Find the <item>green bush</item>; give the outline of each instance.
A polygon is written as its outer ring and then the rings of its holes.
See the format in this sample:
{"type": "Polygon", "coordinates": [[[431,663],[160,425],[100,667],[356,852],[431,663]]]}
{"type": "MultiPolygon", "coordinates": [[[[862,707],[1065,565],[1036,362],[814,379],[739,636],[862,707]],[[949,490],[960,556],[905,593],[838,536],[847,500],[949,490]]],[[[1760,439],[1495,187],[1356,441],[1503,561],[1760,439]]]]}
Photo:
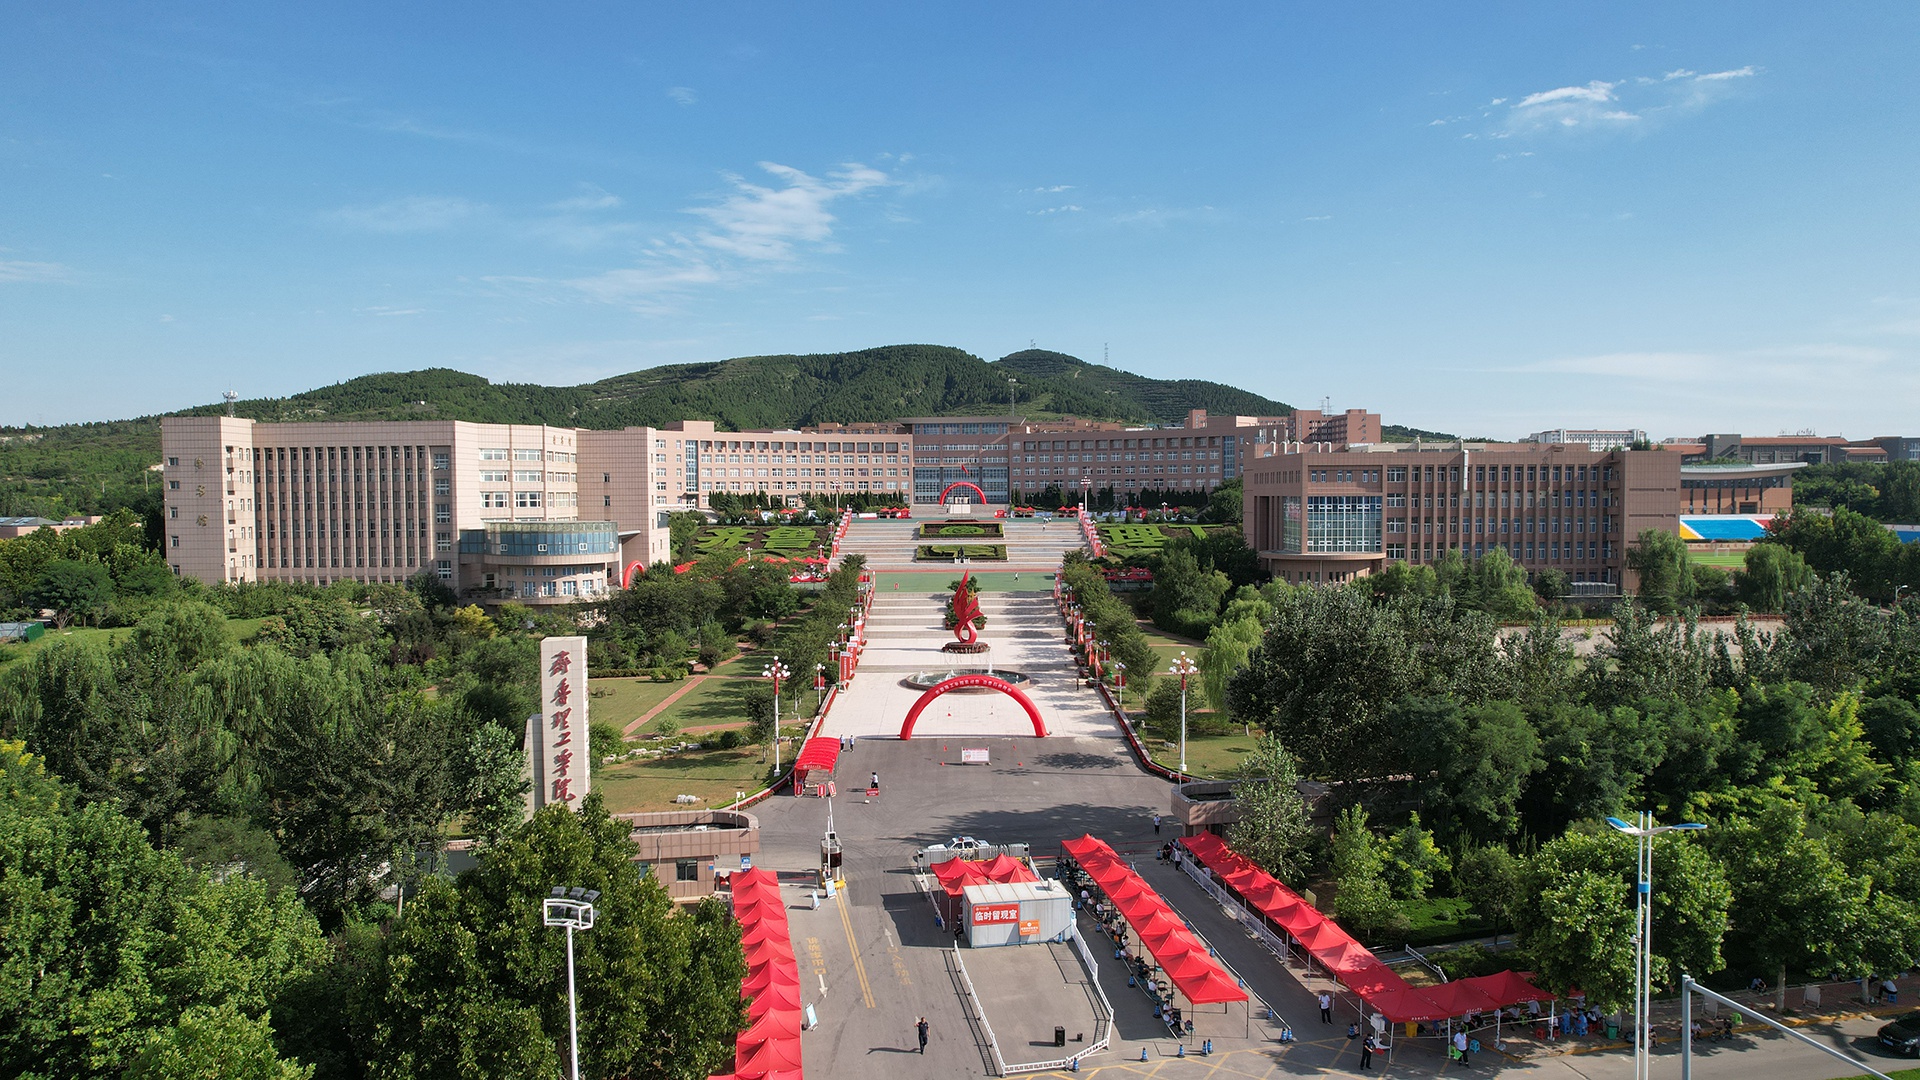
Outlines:
{"type": "Polygon", "coordinates": [[[722,750],[731,750],[739,748],[743,743],[743,735],[739,729],[731,728],[721,731],[718,735],[716,741],[717,747],[722,750]]]}

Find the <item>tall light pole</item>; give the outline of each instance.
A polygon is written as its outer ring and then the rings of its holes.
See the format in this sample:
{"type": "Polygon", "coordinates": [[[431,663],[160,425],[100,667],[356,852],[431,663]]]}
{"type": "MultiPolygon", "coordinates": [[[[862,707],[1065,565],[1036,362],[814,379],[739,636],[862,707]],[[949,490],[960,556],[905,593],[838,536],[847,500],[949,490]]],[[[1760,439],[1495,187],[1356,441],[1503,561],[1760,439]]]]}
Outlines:
{"type": "Polygon", "coordinates": [[[1197,672],[1198,668],[1183,650],[1169,668],[1169,673],[1178,675],[1181,680],[1180,747],[1180,772],[1184,777],[1187,773],[1187,696],[1189,676],[1197,672]]]}
{"type": "Polygon", "coordinates": [[[552,888],[550,896],[543,899],[543,924],[549,927],[564,927],[566,931],[571,1067],[572,1080],[580,1080],[573,935],[575,930],[589,930],[593,928],[595,912],[594,903],[601,894],[598,890],[557,886],[552,888]]]}
{"type": "Polygon", "coordinates": [[[1649,1080],[1650,1060],[1648,1050],[1648,1038],[1650,1029],[1652,896],[1652,845],[1654,837],[1665,832],[1705,830],[1707,826],[1701,823],[1684,823],[1655,827],[1651,811],[1642,811],[1637,825],[1615,817],[1605,818],[1608,824],[1622,834],[1636,838],[1637,843],[1635,1017],[1635,1080],[1649,1080]]]}
{"type": "Polygon", "coordinates": [[[1126,664],[1118,660],[1114,660],[1111,665],[1117,684],[1120,710],[1123,718],[1126,714],[1124,703],[1125,675],[1126,664]]]}
{"type": "Polygon", "coordinates": [[[793,675],[791,669],[781,663],[776,653],[763,669],[762,676],[772,680],[774,692],[774,704],[772,745],[774,754],[774,774],[778,775],[780,767],[779,726],[781,681],[793,675]]]}

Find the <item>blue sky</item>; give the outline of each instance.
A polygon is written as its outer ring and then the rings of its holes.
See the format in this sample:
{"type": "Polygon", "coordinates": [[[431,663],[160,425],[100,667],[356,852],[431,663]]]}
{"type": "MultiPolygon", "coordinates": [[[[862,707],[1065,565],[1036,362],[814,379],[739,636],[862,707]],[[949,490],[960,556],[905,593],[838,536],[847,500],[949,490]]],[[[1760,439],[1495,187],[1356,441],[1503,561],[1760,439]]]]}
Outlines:
{"type": "Polygon", "coordinates": [[[1915,259],[1920,147],[1913,4],[1149,5],[1145,4],[631,5],[28,5],[7,2],[0,48],[0,424],[125,417],[216,400],[221,390],[276,396],[374,371],[450,366],[500,380],[571,384],[657,364],[910,342],[948,343],[992,359],[1032,343],[1150,375],[1212,377],[1294,403],[1375,408],[1393,422],[1503,438],[1558,425],[1642,426],[1661,436],[1717,431],[1920,435],[1920,260],[1915,259]]]}

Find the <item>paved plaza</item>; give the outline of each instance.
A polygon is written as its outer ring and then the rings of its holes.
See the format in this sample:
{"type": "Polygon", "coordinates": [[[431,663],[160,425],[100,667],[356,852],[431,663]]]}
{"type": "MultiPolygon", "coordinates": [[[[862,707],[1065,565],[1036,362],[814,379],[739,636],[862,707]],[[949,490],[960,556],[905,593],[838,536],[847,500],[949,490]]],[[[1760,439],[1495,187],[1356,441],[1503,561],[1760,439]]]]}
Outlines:
{"type": "MultiPolygon", "coordinates": [[[[837,768],[841,795],[833,800],[778,795],[755,808],[763,824],[759,865],[782,872],[803,993],[819,1022],[801,1039],[807,1075],[847,1080],[994,1075],[983,1032],[964,1003],[956,963],[964,963],[1007,1062],[1054,1060],[1076,1052],[1075,1035],[1095,1036],[1095,1005],[1080,964],[1065,947],[1045,945],[955,950],[949,929],[937,926],[927,890],[938,885],[909,861],[919,848],[957,836],[1030,844],[1044,871],[1062,841],[1091,832],[1120,850],[1248,988],[1252,1008],[1204,1006],[1193,1018],[1215,1053],[1184,1056],[1099,938],[1096,925],[1082,917],[1113,1012],[1113,1046],[1081,1062],[1080,1076],[1210,1078],[1379,1075],[1525,1076],[1627,1080],[1632,1056],[1619,1050],[1519,1060],[1488,1049],[1465,1067],[1446,1061],[1436,1040],[1401,1040],[1390,1062],[1380,1055],[1365,1074],[1345,1025],[1360,1021],[1359,1002],[1335,984],[1275,958],[1178,869],[1158,862],[1152,815],[1168,811],[1170,786],[1140,770],[1097,695],[1077,682],[1044,574],[1030,591],[988,591],[982,598],[995,665],[1025,671],[1052,736],[1035,739],[1022,709],[997,693],[949,693],[927,710],[912,740],[897,739],[902,719],[919,693],[899,683],[905,675],[954,659],[938,650],[952,635],[940,625],[946,585],[955,573],[889,577],[874,606],[868,649],[858,674],[834,705],[824,733],[857,737],[837,768]],[[802,882],[816,867],[830,815],[844,849],[844,890],[827,899],[802,882]],[[1321,1024],[1314,996],[1324,988],[1340,995],[1334,1025],[1321,1024]],[[918,1054],[914,1022],[925,1015],[931,1028],[926,1055],[918,1054]],[[962,749],[987,749],[987,764],[962,764],[962,749]],[[1068,1029],[1066,1049],[1051,1045],[1055,1024],[1068,1029]],[[863,792],[870,772],[881,776],[878,795],[863,792]],[[1290,1024],[1297,1041],[1279,1043],[1279,1029],[1290,1024]]],[[[1816,1080],[1857,1075],[1857,1071],[1775,1035],[1746,1035],[1699,1049],[1694,1074],[1700,1080],[1816,1080]]],[[[1870,1044],[1879,1020],[1864,1018],[1808,1027],[1807,1033],[1889,1067],[1870,1044]]],[[[1678,1076],[1677,1046],[1657,1047],[1654,1076],[1678,1076]]]]}

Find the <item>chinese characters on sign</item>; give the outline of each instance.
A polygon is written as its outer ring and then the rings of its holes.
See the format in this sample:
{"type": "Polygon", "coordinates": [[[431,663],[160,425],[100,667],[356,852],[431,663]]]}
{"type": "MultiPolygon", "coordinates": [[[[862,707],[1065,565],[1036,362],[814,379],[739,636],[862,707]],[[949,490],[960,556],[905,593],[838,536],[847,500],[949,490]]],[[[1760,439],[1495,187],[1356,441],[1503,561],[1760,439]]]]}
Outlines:
{"type": "Polygon", "coordinates": [[[540,696],[542,712],[528,718],[526,743],[529,757],[529,813],[553,802],[573,808],[590,790],[590,751],[585,637],[550,637],[542,639],[540,653],[540,696]]]}
{"type": "Polygon", "coordinates": [[[1016,924],[1020,922],[1020,905],[1016,903],[975,905],[972,909],[972,924],[978,926],[1008,924],[1016,924]]]}

